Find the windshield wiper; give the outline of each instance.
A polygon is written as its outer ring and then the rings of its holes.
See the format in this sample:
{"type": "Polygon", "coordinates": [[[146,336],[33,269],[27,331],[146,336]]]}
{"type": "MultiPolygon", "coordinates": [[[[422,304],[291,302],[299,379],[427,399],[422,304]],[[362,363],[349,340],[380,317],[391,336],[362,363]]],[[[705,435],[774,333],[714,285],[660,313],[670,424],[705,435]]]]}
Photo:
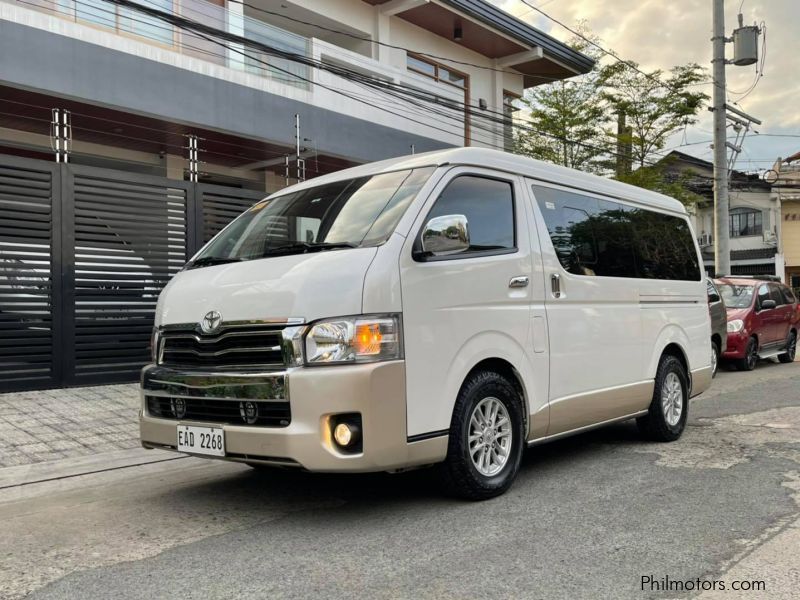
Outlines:
{"type": "Polygon", "coordinates": [[[187,268],[191,268],[223,264],[242,261],[242,258],[234,257],[227,257],[207,256],[205,257],[201,257],[192,262],[187,265],[187,268]]]}
{"type": "Polygon", "coordinates": [[[331,249],[356,248],[360,246],[350,242],[318,242],[314,243],[306,242],[294,242],[288,244],[271,247],[267,247],[264,251],[263,256],[267,256],[275,254],[291,253],[295,252],[304,253],[313,252],[331,249]]]}

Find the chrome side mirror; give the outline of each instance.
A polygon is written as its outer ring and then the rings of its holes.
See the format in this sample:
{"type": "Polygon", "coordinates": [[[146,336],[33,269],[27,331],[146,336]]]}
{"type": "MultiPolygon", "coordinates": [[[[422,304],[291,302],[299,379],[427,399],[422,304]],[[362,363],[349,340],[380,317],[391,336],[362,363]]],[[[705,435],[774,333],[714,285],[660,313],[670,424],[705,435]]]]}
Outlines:
{"type": "Polygon", "coordinates": [[[465,215],[456,214],[436,217],[429,220],[425,226],[421,238],[422,254],[430,256],[443,256],[460,253],[469,249],[470,245],[468,221],[465,215]]]}

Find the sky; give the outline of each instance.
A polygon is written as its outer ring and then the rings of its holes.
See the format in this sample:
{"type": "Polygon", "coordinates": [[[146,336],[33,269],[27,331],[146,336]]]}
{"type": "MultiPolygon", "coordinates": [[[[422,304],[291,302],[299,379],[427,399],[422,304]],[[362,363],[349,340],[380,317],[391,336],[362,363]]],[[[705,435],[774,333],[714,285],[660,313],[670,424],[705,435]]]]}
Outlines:
{"type": "MultiPolygon", "coordinates": [[[[645,70],[665,69],[692,61],[711,69],[711,0],[531,0],[527,1],[571,28],[581,20],[601,39],[601,45],[625,59],[639,63],[645,70]]],[[[725,29],[728,37],[738,25],[737,16],[740,4],[745,26],[763,22],[766,26],[766,58],[763,73],[756,88],[736,106],[761,121],[763,125],[753,127],[762,134],[793,135],[798,137],[777,137],[748,135],[736,165],[737,170],[770,169],[777,157],[785,157],[800,151],[800,0],[725,0],[725,29]]],[[[712,114],[703,108],[699,123],[672,137],[667,148],[687,142],[704,142],[677,148],[683,152],[711,161],[709,142],[712,136],[712,114]]],[[[520,0],[488,0],[494,4],[563,42],[571,37],[571,33],[527,6],[520,0]]],[[[727,65],[726,72],[729,101],[736,102],[755,80],[755,66],[741,67],[727,65]]],[[[727,44],[727,58],[732,58],[733,44],[727,44]]],[[[711,84],[701,88],[711,97],[711,84]]]]}

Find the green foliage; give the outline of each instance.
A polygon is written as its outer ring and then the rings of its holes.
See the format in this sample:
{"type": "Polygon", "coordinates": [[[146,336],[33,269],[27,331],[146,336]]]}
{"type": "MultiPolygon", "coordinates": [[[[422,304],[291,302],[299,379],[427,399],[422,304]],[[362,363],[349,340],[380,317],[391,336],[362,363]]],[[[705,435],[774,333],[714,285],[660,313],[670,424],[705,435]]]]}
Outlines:
{"type": "Polygon", "coordinates": [[[701,196],[689,190],[688,182],[690,178],[688,174],[668,178],[665,174],[663,165],[655,165],[653,166],[643,166],[628,174],[617,176],[617,180],[675,198],[688,207],[692,207],[697,203],[706,200],[701,196]]]}
{"type": "MultiPolygon", "coordinates": [[[[669,137],[683,127],[697,122],[697,115],[708,98],[706,94],[694,89],[695,85],[707,80],[706,70],[695,63],[674,67],[666,73],[660,70],[651,71],[648,78],[624,63],[616,62],[601,68],[598,80],[600,94],[610,113],[617,114],[624,112],[631,134],[621,141],[631,144],[631,157],[640,167],[644,166],[652,154],[664,148],[669,137]]],[[[608,133],[616,138],[616,130],[608,133]]]]}
{"type": "MultiPolygon", "coordinates": [[[[560,165],[587,171],[597,171],[599,158],[606,152],[606,136],[603,129],[605,113],[598,83],[599,71],[597,66],[593,71],[583,76],[542,85],[528,90],[521,102],[530,112],[528,121],[524,123],[536,132],[521,128],[517,130],[515,137],[515,149],[517,153],[560,165]]],[[[568,42],[571,47],[598,60],[598,51],[584,40],[576,36],[568,42]]],[[[583,25],[578,30],[588,38],[593,38],[583,25]]]]}

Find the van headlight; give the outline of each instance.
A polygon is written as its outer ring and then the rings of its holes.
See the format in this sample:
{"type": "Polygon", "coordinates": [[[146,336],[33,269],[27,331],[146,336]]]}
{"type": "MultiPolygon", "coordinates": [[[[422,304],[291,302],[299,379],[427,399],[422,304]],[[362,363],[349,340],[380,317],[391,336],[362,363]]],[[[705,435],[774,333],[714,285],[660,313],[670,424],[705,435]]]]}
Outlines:
{"type": "Polygon", "coordinates": [[[727,322],[727,332],[731,333],[731,332],[735,333],[740,331],[744,328],[744,324],[743,320],[739,319],[735,319],[727,322]]]}
{"type": "Polygon", "coordinates": [[[305,361],[306,365],[363,363],[398,359],[402,358],[402,340],[399,315],[363,315],[351,317],[346,317],[322,320],[311,325],[305,337],[305,361]]]}

